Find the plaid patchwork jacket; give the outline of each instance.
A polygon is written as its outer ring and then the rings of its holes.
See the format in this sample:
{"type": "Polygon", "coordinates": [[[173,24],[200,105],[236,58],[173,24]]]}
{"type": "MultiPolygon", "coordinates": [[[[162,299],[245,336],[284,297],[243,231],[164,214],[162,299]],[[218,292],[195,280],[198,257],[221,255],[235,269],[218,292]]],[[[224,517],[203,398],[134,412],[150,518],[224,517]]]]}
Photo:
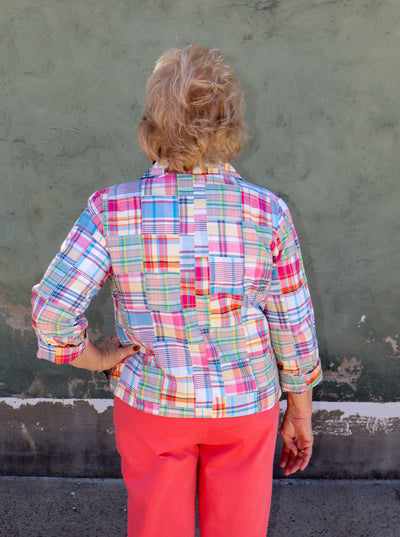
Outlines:
{"type": "Polygon", "coordinates": [[[271,408],[279,400],[281,389],[299,393],[317,384],[322,378],[315,329],[314,316],[297,237],[288,208],[282,200],[267,190],[244,181],[230,165],[182,174],[168,173],[156,163],[140,180],[113,186],[95,193],[38,285],[33,288],[33,322],[39,341],[38,357],[62,364],[71,361],[86,349],[87,340],[85,311],[93,297],[108,278],[112,278],[117,335],[123,345],[138,343],[141,350],[118,365],[112,372],[111,385],[116,396],[138,409],[159,415],[181,417],[231,417],[254,413],[271,408]]]}

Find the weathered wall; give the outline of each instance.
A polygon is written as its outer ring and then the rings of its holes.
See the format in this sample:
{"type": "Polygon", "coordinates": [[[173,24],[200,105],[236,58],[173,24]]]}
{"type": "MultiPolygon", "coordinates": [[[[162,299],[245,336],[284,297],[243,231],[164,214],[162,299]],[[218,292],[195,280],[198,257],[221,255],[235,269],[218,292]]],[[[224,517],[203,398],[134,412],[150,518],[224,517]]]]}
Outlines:
{"type": "MultiPolygon", "coordinates": [[[[0,7],[0,340],[0,397],[93,398],[111,397],[101,374],[92,374],[35,360],[36,342],[30,327],[30,288],[37,282],[92,192],[113,183],[139,177],[149,166],[135,140],[134,129],[140,117],[145,81],[159,55],[167,48],[198,41],[210,47],[221,48],[238,73],[247,94],[247,118],[251,139],[235,165],[245,178],[279,193],[291,207],[302,246],[316,312],[325,379],[316,391],[316,398],[325,401],[399,401],[400,361],[398,268],[400,264],[399,172],[400,110],[397,91],[400,85],[400,6],[398,0],[246,0],[205,0],[198,2],[155,0],[2,0],[0,7]]],[[[103,292],[95,301],[89,313],[93,337],[112,333],[112,312],[103,292]]]]}
{"type": "MultiPolygon", "coordinates": [[[[6,398],[0,401],[0,475],[34,475],[100,477],[120,477],[120,460],[115,449],[115,433],[112,418],[112,399],[70,400],[6,398]]],[[[309,466],[303,473],[295,474],[300,478],[400,478],[400,420],[398,403],[316,403],[313,418],[313,425],[315,436],[314,453],[309,466]]],[[[283,441],[279,437],[275,457],[274,473],[276,477],[285,477],[278,465],[283,441]]],[[[282,401],[282,416],[285,405],[282,401]]]]}

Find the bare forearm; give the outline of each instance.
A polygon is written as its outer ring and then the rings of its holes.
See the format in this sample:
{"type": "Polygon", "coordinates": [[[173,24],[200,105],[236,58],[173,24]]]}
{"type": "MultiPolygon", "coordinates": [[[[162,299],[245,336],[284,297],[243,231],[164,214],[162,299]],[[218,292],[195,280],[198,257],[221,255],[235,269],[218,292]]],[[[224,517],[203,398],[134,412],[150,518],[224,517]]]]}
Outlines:
{"type": "Polygon", "coordinates": [[[290,392],[287,393],[287,408],[289,412],[293,415],[297,417],[302,417],[307,418],[311,417],[312,413],[312,389],[306,391],[299,394],[294,393],[290,392]]]}

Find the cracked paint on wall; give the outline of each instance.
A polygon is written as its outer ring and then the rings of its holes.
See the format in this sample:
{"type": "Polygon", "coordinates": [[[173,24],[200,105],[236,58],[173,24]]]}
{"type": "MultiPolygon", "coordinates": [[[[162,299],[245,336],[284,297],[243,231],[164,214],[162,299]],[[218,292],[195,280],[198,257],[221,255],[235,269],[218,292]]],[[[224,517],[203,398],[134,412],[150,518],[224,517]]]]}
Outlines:
{"type": "Polygon", "coordinates": [[[338,384],[346,384],[352,388],[355,392],[356,388],[356,383],[360,376],[362,372],[362,367],[361,360],[353,356],[350,358],[344,357],[335,372],[331,369],[326,371],[324,375],[325,381],[332,381],[338,384]]]}
{"type": "Polygon", "coordinates": [[[399,346],[398,341],[399,335],[396,335],[395,338],[388,336],[384,339],[385,342],[390,344],[392,348],[394,356],[399,354],[399,346]]]}
{"type": "Polygon", "coordinates": [[[5,324],[12,328],[13,330],[18,331],[24,336],[25,331],[31,331],[32,327],[31,320],[31,308],[23,304],[12,304],[6,301],[3,295],[0,294],[0,316],[3,317],[5,324]]]}

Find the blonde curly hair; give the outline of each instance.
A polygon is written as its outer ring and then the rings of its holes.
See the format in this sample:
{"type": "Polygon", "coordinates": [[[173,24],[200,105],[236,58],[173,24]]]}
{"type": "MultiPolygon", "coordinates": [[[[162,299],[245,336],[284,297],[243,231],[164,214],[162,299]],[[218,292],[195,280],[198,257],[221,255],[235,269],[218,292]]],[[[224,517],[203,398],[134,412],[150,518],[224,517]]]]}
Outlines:
{"type": "Polygon", "coordinates": [[[182,49],[167,50],[156,63],[152,74],[147,82],[144,107],[144,115],[137,129],[138,142],[151,161],[167,161],[167,169],[171,171],[184,172],[199,166],[204,169],[208,166],[228,162],[238,155],[247,136],[247,128],[243,120],[244,106],[244,92],[231,67],[225,64],[225,59],[219,50],[211,50],[199,44],[192,44],[182,49]]]}

